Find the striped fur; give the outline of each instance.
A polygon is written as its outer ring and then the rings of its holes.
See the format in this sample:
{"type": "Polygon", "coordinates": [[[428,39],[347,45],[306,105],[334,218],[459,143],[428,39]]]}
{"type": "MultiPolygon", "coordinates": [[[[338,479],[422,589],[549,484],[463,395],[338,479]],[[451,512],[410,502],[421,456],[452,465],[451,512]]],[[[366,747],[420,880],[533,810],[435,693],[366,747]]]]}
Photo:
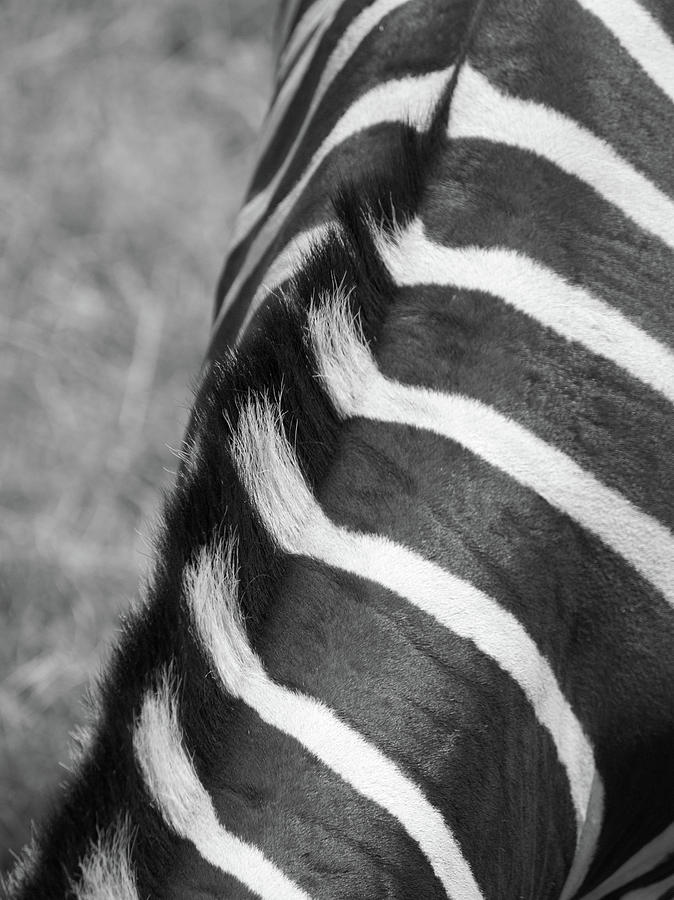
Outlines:
{"type": "MultiPolygon", "coordinates": [[[[412,839],[417,842],[449,894],[479,900],[482,896],[454,838],[438,813],[390,761],[320,702],[276,684],[268,678],[259,660],[250,648],[235,606],[222,601],[223,584],[232,583],[216,553],[215,557],[206,555],[195,572],[190,575],[189,595],[195,610],[198,632],[227,691],[240,698],[267,723],[291,736],[360,793],[380,806],[401,823],[412,839]]],[[[247,467],[260,452],[266,455],[266,468],[270,475],[277,468],[280,480],[290,476],[285,470],[292,465],[291,453],[279,440],[270,411],[251,410],[243,415],[238,438],[244,450],[242,465],[247,467]]],[[[241,460],[241,449],[235,454],[241,460]]]]}
{"type": "MultiPolygon", "coordinates": [[[[379,85],[366,94],[350,107],[317,151],[303,175],[293,188],[274,209],[251,243],[246,260],[230,287],[215,324],[218,329],[229,306],[229,298],[235,295],[250,276],[277,237],[292,209],[315,173],[334,148],[352,136],[381,124],[413,122],[417,128],[424,129],[428,123],[439,99],[451,78],[452,67],[428,74],[430,75],[395,80],[379,85]]],[[[253,306],[251,314],[257,311],[253,306]]]]}
{"type": "Polygon", "coordinates": [[[39,832],[34,857],[13,880],[12,898],[74,897],[388,898],[666,900],[674,887],[674,500],[674,304],[674,168],[674,20],[664,0],[290,0],[282,9],[276,90],[260,146],[258,162],[220,283],[213,340],[160,533],[154,574],[143,606],[130,620],[101,694],[98,726],[59,809],[39,832]]]}
{"type": "MultiPolygon", "coordinates": [[[[663,833],[658,835],[622,866],[597,888],[584,896],[583,900],[600,900],[614,893],[623,886],[631,883],[647,874],[660,865],[672,851],[674,844],[674,825],[670,825],[663,833]]],[[[659,882],[652,886],[648,886],[626,895],[633,900],[637,898],[660,897],[665,889],[659,882]]],[[[666,879],[667,887],[671,886],[672,876],[666,879]]]]}
{"type": "MultiPolygon", "coordinates": [[[[308,895],[294,884],[255,847],[242,841],[221,826],[211,800],[194,769],[183,747],[170,674],[162,673],[157,690],[146,695],[134,737],[134,746],[138,762],[151,795],[172,829],[183,838],[193,843],[200,855],[211,864],[232,875],[262,898],[286,897],[290,900],[307,900],[308,895]]],[[[202,571],[188,574],[188,593],[210,594],[216,589],[223,602],[225,616],[227,609],[227,593],[231,580],[225,567],[218,561],[216,570],[202,571]]],[[[229,649],[233,658],[236,653],[236,618],[230,620],[229,649]]],[[[201,596],[203,602],[208,602],[208,596],[201,596]]]]}

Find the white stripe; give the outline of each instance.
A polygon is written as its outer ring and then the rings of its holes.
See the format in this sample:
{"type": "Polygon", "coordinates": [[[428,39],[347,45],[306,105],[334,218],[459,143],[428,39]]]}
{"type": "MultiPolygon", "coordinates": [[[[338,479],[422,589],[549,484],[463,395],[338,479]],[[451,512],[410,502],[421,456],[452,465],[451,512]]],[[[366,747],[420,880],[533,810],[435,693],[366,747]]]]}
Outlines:
{"type": "Polygon", "coordinates": [[[416,219],[394,242],[378,240],[378,248],[398,285],[434,284],[490,293],[570,340],[577,341],[593,352],[611,361],[674,402],[674,353],[631,322],[619,312],[588,291],[567,282],[552,270],[516,251],[500,247],[484,249],[479,247],[451,248],[434,243],[426,237],[422,222],[416,219]]]}
{"type": "Polygon", "coordinates": [[[278,235],[293,207],[324,160],[337,146],[359,132],[381,123],[406,123],[423,131],[429,124],[434,110],[452,71],[452,67],[429,74],[386,82],[377,86],[358,99],[344,114],[317,151],[300,179],[267,219],[249,248],[245,259],[224,300],[214,326],[215,331],[238,292],[278,235]]]}
{"type": "Polygon", "coordinates": [[[249,233],[266,211],[273,195],[276,191],[289,167],[315,113],[325,94],[335,79],[343,69],[362,42],[384,17],[398,7],[406,4],[410,0],[379,0],[365,9],[351,24],[333,51],[322,73],[321,78],[312,97],[311,104],[297,133],[294,143],[286,155],[283,163],[269,184],[243,207],[238,216],[230,247],[230,253],[249,233]]]}
{"type": "Polygon", "coordinates": [[[323,35],[331,23],[342,4],[343,0],[316,0],[305,12],[295,28],[279,58],[277,73],[277,81],[283,80],[291,66],[294,66],[295,60],[305,42],[311,35],[311,42],[315,47],[317,34],[323,35]]]}
{"type": "Polygon", "coordinates": [[[340,404],[344,414],[415,427],[430,431],[457,442],[536,493],[591,532],[627,561],[674,606],[674,535],[658,521],[640,510],[619,493],[607,487],[564,453],[490,407],[469,397],[405,385],[386,378],[377,367],[368,349],[353,337],[347,345],[344,339],[330,357],[324,350],[324,374],[334,401],[340,404]]]}
{"type": "Polygon", "coordinates": [[[130,858],[132,840],[130,824],[125,820],[121,820],[117,825],[99,837],[98,842],[81,862],[79,880],[71,885],[71,891],[77,900],[139,900],[130,858]]]}
{"type": "Polygon", "coordinates": [[[257,289],[255,294],[249,306],[242,324],[237,335],[237,341],[242,338],[256,312],[268,296],[296,273],[307,259],[329,236],[334,227],[332,223],[326,222],[308,229],[295,236],[275,258],[257,289]]]}
{"type": "Polygon", "coordinates": [[[554,674],[521,624],[488,595],[407,548],[379,535],[354,533],[329,521],[307,487],[290,447],[274,426],[271,412],[265,406],[251,406],[246,410],[235,450],[238,470],[266,527],[282,549],[290,553],[308,556],[381,585],[399,595],[453,632],[471,641],[519,684],[532,706],[538,720],[550,733],[568,777],[579,836],[586,817],[594,781],[596,798],[600,795],[592,749],[556,681],[554,674]]]}
{"type": "Polygon", "coordinates": [[[134,735],[134,751],[148,790],[168,825],[179,835],[193,844],[204,859],[221,871],[233,876],[265,900],[309,900],[309,896],[296,885],[255,846],[242,840],[221,825],[211,799],[198,777],[184,748],[169,676],[165,674],[160,680],[157,690],[146,695],[134,735]]]}
{"type": "Polygon", "coordinates": [[[667,891],[674,887],[674,874],[658,882],[632,891],[624,896],[623,900],[661,900],[667,891]]]}
{"type": "Polygon", "coordinates": [[[503,94],[467,63],[461,71],[451,103],[448,133],[451,138],[476,138],[507,144],[533,153],[547,159],[569,174],[584,181],[606,200],[617,207],[642,228],[657,236],[670,247],[674,249],[674,203],[645,176],[617,154],[606,142],[561,113],[544,105],[503,94]]]}
{"type": "MultiPolygon", "coordinates": [[[[656,869],[670,855],[674,854],[674,823],[659,835],[647,844],[625,863],[610,877],[589,893],[583,896],[581,900],[598,900],[656,869]]],[[[658,893],[651,896],[658,897],[658,893]]]]}
{"type": "Polygon", "coordinates": [[[654,83],[674,102],[674,46],[668,36],[648,11],[632,0],[578,0],[580,5],[600,19],[647,74],[654,83]]]}
{"type": "MultiPolygon", "coordinates": [[[[416,785],[402,774],[396,765],[320,701],[281,686],[270,679],[248,642],[237,603],[237,589],[231,563],[231,551],[224,555],[202,553],[199,563],[186,577],[186,593],[192,607],[197,631],[209,654],[226,690],[246,703],[268,724],[292,737],[365,797],[388,811],[417,843],[450,896],[458,900],[479,900],[482,896],[454,838],[439,812],[430,804],[416,785]]],[[[244,412],[241,427],[247,428],[249,413],[244,412]]]]}
{"type": "MultiPolygon", "coordinates": [[[[306,508],[312,524],[294,549],[286,537],[286,550],[311,555],[386,586],[425,611],[454,632],[473,641],[481,651],[496,661],[522,688],[542,725],[549,731],[567,775],[576,816],[578,841],[585,825],[584,841],[594,840],[600,827],[604,794],[595,766],[592,748],[556,680],[554,673],[522,625],[490,596],[407,549],[379,536],[351,533],[328,522],[313,499],[310,508],[306,488],[296,483],[290,496],[303,498],[297,507],[306,508]]],[[[446,410],[438,403],[433,409],[420,407],[418,395],[432,393],[407,389],[386,380],[377,369],[373,359],[339,304],[313,312],[309,325],[323,380],[341,415],[403,422],[445,434],[446,410]]],[[[270,527],[279,521],[279,515],[269,513],[264,517],[270,527]]],[[[268,498],[277,496],[266,484],[268,498]]]]}
{"type": "Polygon", "coordinates": [[[567,875],[559,900],[573,900],[586,878],[591,866],[595,853],[602,826],[604,799],[604,789],[599,773],[596,773],[588,805],[587,812],[571,867],[567,875]]]}

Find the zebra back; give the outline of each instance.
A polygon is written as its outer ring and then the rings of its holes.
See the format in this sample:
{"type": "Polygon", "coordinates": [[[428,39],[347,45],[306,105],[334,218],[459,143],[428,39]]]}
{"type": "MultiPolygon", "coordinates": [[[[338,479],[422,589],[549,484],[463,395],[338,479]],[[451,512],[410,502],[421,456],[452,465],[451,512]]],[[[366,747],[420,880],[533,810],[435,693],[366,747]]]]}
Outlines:
{"type": "Polygon", "coordinates": [[[674,886],[673,534],[674,358],[673,256],[674,23],[665,0],[462,2],[443,0],[314,1],[287,4],[276,89],[254,174],[219,286],[213,337],[184,446],[182,467],[164,513],[153,577],[143,608],[130,619],[102,691],[98,725],[62,806],[38,835],[34,857],[15,878],[15,897],[278,897],[666,898],[674,886]]]}

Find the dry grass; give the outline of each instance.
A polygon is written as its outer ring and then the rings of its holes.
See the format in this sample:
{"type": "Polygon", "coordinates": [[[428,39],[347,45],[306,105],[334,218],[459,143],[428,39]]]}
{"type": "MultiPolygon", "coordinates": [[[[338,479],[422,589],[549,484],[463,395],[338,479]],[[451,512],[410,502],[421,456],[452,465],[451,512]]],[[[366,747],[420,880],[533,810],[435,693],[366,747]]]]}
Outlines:
{"type": "Polygon", "coordinates": [[[206,343],[214,287],[231,226],[251,166],[250,151],[266,105],[270,81],[269,37],[275,0],[6,0],[0,7],[0,294],[0,420],[2,431],[0,477],[0,868],[24,842],[30,819],[39,817],[68,760],[68,733],[84,718],[81,697],[115,630],[117,616],[134,595],[148,549],[143,537],[176,462],[166,446],[179,444],[194,381],[206,343]]]}

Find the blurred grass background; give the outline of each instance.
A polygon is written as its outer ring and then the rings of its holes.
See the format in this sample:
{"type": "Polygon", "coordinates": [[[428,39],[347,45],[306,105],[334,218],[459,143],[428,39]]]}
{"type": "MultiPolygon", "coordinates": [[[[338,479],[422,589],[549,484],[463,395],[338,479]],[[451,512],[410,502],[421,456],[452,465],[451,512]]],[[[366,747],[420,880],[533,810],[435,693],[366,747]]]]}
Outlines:
{"type": "Polygon", "coordinates": [[[39,819],[68,765],[69,733],[86,718],[81,697],[114,638],[119,613],[132,599],[147,561],[149,525],[177,462],[168,447],[178,447],[208,334],[214,291],[233,221],[252,167],[254,143],[271,90],[271,34],[277,0],[0,0],[0,603],[0,869],[5,869],[27,838],[30,819],[39,819]]]}

